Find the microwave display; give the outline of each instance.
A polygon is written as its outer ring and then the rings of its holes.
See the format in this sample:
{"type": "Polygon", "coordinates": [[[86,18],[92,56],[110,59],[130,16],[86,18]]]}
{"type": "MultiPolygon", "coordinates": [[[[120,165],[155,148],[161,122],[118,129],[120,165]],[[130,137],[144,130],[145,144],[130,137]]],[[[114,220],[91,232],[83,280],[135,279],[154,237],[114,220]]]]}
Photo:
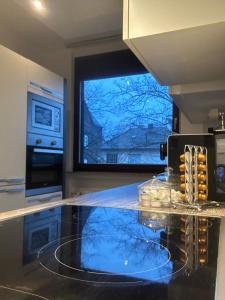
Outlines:
{"type": "Polygon", "coordinates": [[[42,107],[38,105],[36,105],[35,108],[35,123],[51,127],[52,125],[52,110],[45,108],[42,107]]]}
{"type": "Polygon", "coordinates": [[[54,106],[37,101],[33,100],[32,105],[32,126],[38,128],[58,132],[60,131],[60,109],[54,106]]]}

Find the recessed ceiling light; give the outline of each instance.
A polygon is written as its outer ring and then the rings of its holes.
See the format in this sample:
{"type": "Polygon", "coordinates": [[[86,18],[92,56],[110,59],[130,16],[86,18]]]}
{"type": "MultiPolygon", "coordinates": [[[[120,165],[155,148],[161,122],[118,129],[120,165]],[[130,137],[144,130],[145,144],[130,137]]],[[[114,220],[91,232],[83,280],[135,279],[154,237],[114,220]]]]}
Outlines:
{"type": "Polygon", "coordinates": [[[34,7],[38,10],[40,11],[44,9],[44,7],[42,1],[38,0],[35,0],[32,2],[34,7]]]}

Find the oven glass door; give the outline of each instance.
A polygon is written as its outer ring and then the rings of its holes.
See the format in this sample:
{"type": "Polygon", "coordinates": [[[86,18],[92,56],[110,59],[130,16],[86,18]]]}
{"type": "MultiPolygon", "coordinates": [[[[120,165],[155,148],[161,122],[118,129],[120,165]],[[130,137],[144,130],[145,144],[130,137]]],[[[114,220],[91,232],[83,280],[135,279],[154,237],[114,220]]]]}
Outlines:
{"type": "Polygon", "coordinates": [[[62,185],[62,176],[63,154],[63,150],[59,149],[43,148],[39,147],[27,146],[27,159],[26,182],[26,189],[31,189],[42,188],[47,187],[58,186],[62,185]]]}

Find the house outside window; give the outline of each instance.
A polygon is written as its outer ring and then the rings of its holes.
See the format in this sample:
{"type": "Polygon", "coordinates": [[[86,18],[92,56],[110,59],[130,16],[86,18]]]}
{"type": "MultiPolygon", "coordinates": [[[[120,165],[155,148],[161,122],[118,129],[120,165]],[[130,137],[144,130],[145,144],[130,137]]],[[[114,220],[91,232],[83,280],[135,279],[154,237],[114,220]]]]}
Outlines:
{"type": "Polygon", "coordinates": [[[112,153],[107,153],[106,158],[106,163],[110,164],[114,164],[118,163],[118,154],[112,153]]]}
{"type": "Polygon", "coordinates": [[[87,148],[88,146],[88,135],[86,134],[84,134],[84,147],[87,148]]]}
{"type": "Polygon", "coordinates": [[[131,164],[136,164],[140,163],[141,159],[141,155],[139,154],[134,154],[136,153],[132,154],[130,154],[132,153],[128,154],[128,163],[131,164]]]}

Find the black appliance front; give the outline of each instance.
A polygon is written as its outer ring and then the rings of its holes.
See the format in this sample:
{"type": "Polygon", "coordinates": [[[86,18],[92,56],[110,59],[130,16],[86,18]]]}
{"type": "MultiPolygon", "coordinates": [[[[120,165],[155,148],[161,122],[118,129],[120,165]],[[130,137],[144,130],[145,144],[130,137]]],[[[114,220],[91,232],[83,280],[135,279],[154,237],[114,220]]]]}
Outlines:
{"type": "Polygon", "coordinates": [[[26,176],[26,196],[31,196],[35,194],[40,194],[54,192],[62,190],[62,182],[63,160],[63,150],[61,149],[45,148],[43,147],[27,146],[27,153],[26,176]],[[35,189],[35,193],[31,192],[35,189]]]}

